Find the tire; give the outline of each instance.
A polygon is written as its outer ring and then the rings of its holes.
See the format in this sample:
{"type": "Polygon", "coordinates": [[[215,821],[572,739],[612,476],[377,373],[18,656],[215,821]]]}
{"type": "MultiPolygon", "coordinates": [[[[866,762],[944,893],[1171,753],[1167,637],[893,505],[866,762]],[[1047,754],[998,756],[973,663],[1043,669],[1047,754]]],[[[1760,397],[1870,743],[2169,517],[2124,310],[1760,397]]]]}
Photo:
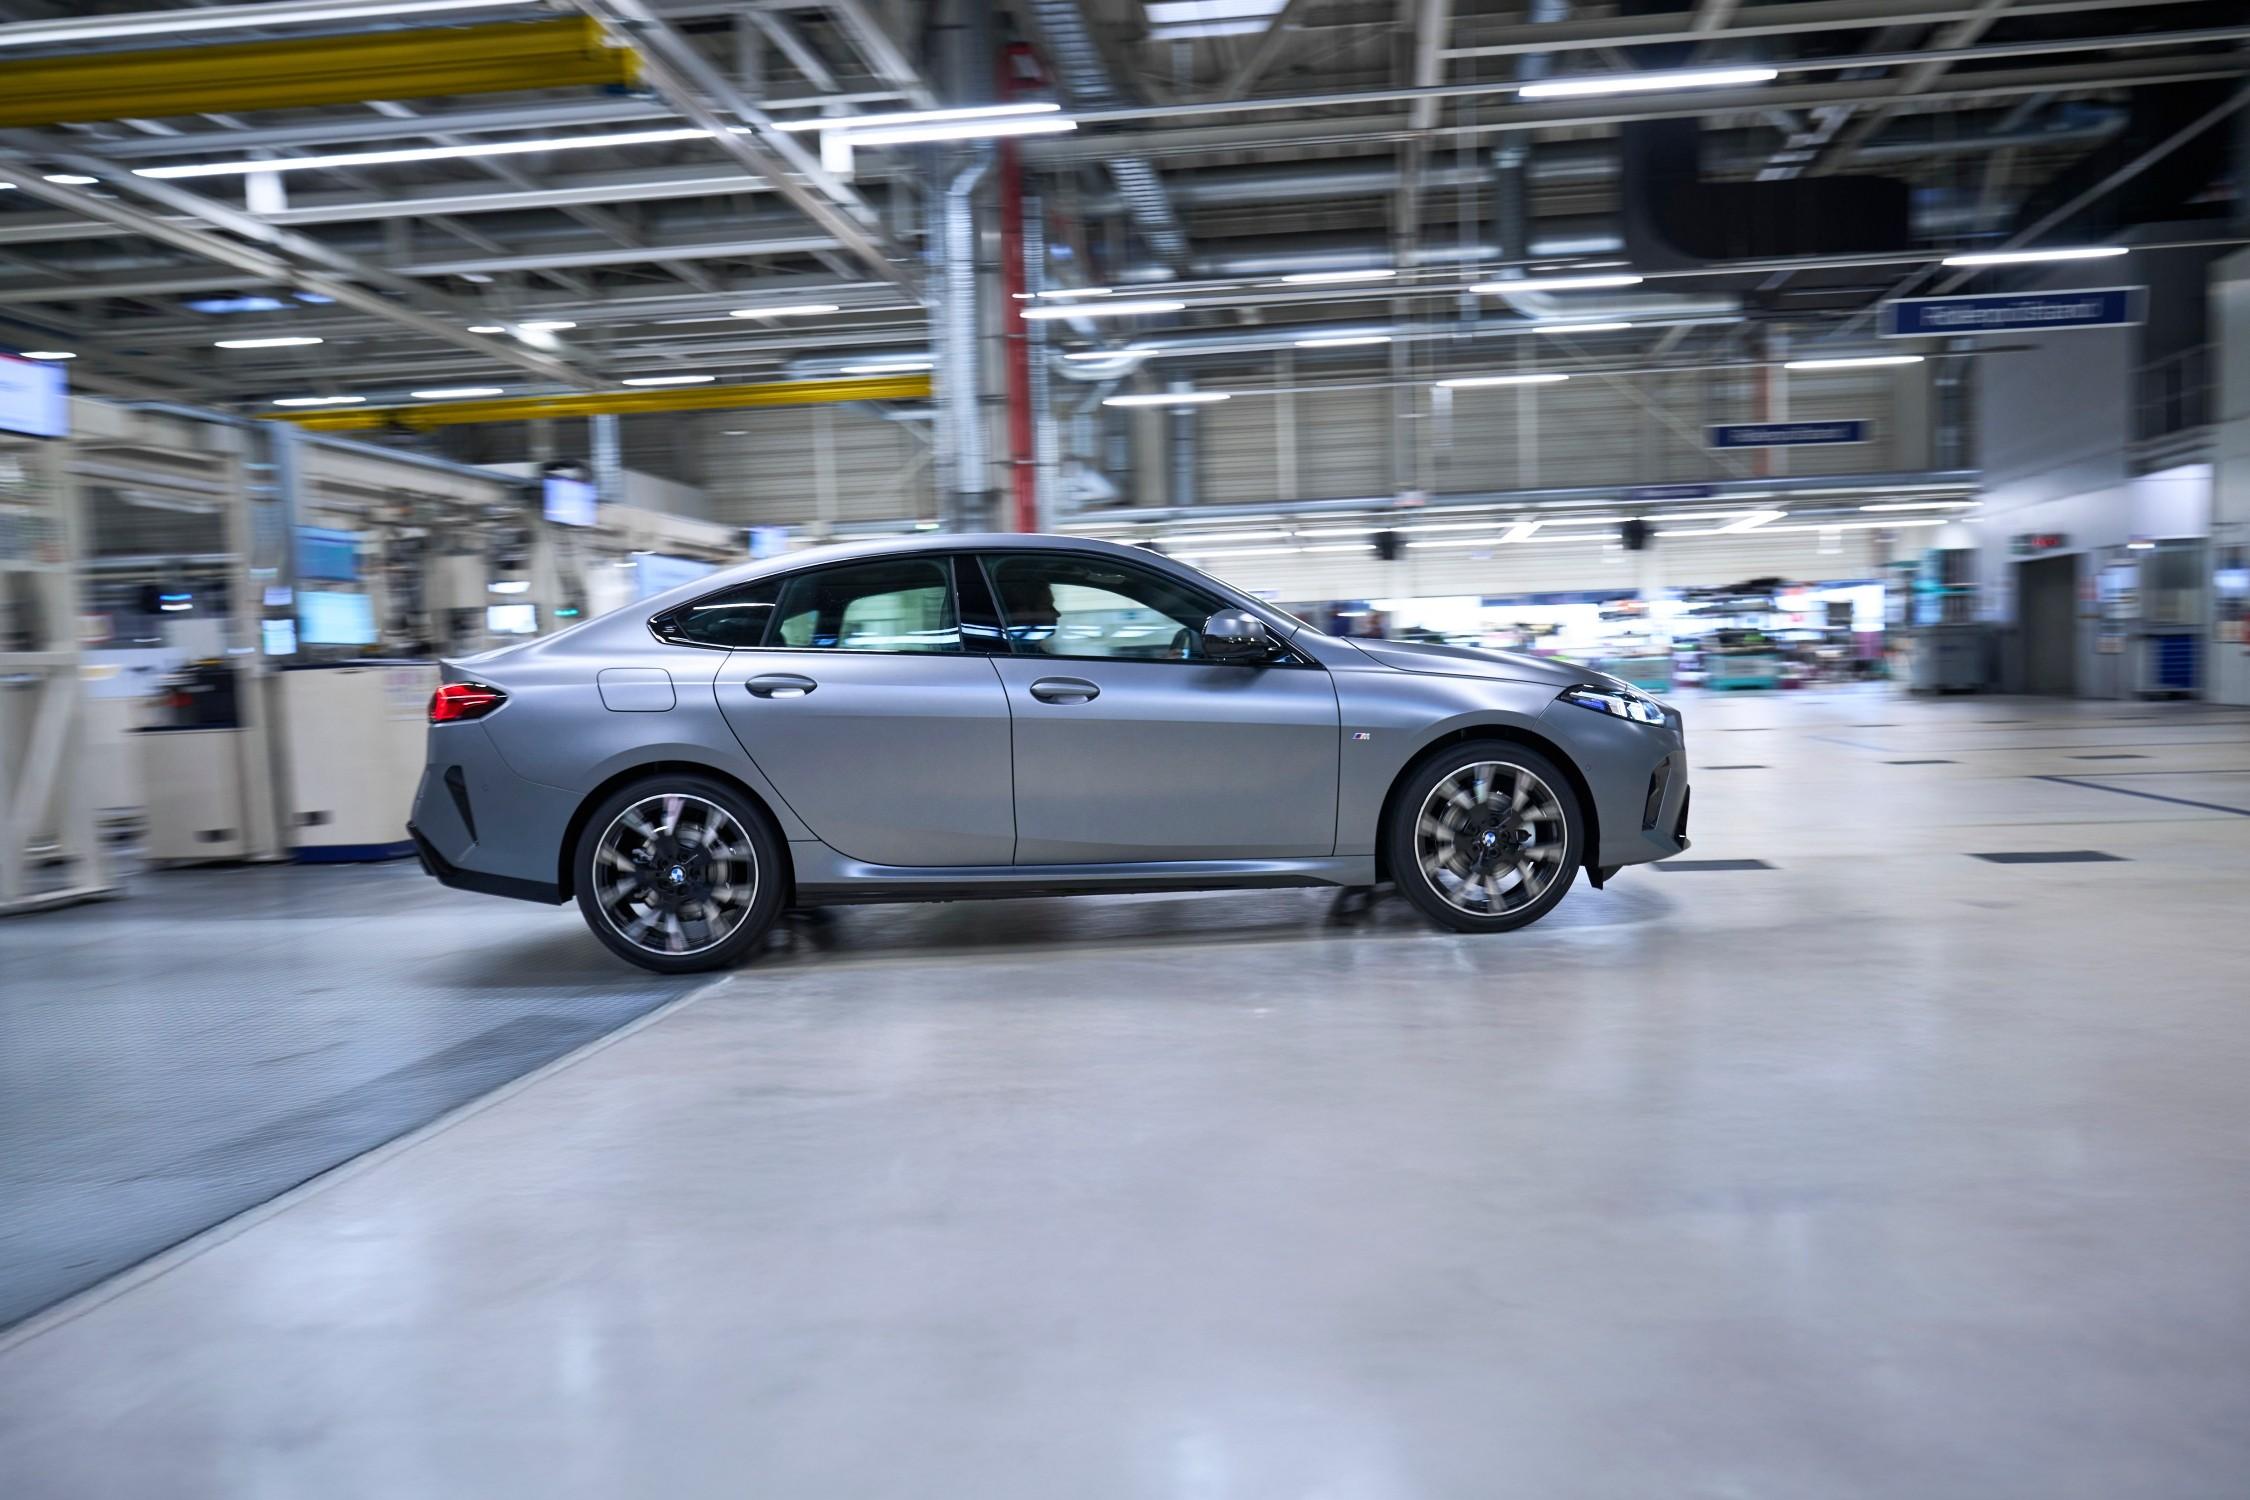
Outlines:
{"type": "Polygon", "coordinates": [[[1586,820],[1570,781],[1547,757],[1510,741],[1476,740],[1444,747],[1411,769],[1395,798],[1382,834],[1389,871],[1400,893],[1439,925],[1463,932],[1507,932],[1539,920],[1565,897],[1585,857],[1586,820]]]}
{"type": "Polygon", "coordinates": [[[612,952],[641,967],[669,975],[729,967],[757,948],[780,912],[789,877],[784,846],[770,819],[754,801],[719,779],[670,772],[644,778],[611,794],[587,818],[572,853],[573,880],[581,913],[590,929],[612,952]]]}

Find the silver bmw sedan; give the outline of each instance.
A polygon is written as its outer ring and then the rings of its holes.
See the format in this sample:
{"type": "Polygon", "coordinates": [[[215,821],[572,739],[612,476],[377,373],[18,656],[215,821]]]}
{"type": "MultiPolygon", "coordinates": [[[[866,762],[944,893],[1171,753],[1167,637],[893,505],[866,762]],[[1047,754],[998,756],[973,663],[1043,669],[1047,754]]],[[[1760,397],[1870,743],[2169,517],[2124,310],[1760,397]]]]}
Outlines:
{"type": "Polygon", "coordinates": [[[1687,848],[1688,772],[1680,714],[1615,679],[1558,661],[1460,648],[1332,637],[1175,559],[1097,539],[1014,534],[931,536],[825,548],[740,567],[551,636],[445,665],[409,831],[429,873],[453,888],[556,904],[575,899],[595,936],[627,960],[666,973],[722,967],[751,952],[784,908],[834,903],[1271,886],[1368,886],[1387,881],[1437,923],[1462,932],[1501,932],[1534,922],[1561,901],[1581,868],[1597,888],[1621,866],[1662,859],[1687,848]]]}

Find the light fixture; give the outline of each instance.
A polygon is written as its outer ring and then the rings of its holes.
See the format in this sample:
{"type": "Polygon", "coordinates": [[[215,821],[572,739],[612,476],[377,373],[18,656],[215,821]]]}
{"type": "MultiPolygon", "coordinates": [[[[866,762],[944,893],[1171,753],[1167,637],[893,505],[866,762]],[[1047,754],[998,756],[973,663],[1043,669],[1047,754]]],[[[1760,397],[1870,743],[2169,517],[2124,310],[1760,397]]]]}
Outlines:
{"type": "Polygon", "coordinates": [[[412,398],[422,400],[442,400],[500,396],[505,393],[502,387],[470,386],[469,387],[437,388],[409,392],[412,398]]]}
{"type": "Polygon", "coordinates": [[[281,398],[274,399],[272,405],[286,407],[314,407],[365,403],[365,397],[356,395],[330,395],[281,398]]]}
{"type": "Polygon", "coordinates": [[[75,186],[93,186],[99,184],[100,178],[79,174],[60,173],[62,174],[47,174],[43,180],[56,184],[75,186]]]}
{"type": "Polygon", "coordinates": [[[1126,300],[1090,306],[1036,307],[1023,309],[1021,316],[1027,320],[1052,320],[1076,317],[1105,316],[1128,316],[1181,311],[1187,304],[1176,300],[1126,300]]]}
{"type": "Polygon", "coordinates": [[[168,165],[135,170],[134,175],[157,180],[171,180],[312,170],[349,169],[396,164],[634,146],[707,139],[711,133],[698,128],[666,128],[587,135],[473,143],[454,146],[409,147],[286,158],[248,159],[168,165]]]}
{"type": "Polygon", "coordinates": [[[2128,254],[2127,246],[2098,246],[1963,253],[1945,257],[1940,264],[1950,267],[1968,267],[2091,260],[2118,257],[2128,254]]]}
{"type": "MultiPolygon", "coordinates": [[[[56,43],[127,39],[142,36],[166,36],[240,27],[247,22],[237,7],[204,13],[177,10],[14,25],[0,33],[0,47],[40,46],[56,43]]],[[[255,24],[262,27],[500,8],[537,3],[533,0],[311,0],[301,4],[269,4],[259,7],[255,24]]]]}
{"type": "Polygon", "coordinates": [[[1857,508],[1864,512],[1897,512],[1965,508],[1975,508],[1977,501],[1904,501],[1863,504],[1857,508]]]}
{"type": "Polygon", "coordinates": [[[488,583],[488,591],[497,594],[518,594],[528,592],[530,585],[529,579],[504,579],[488,583]]]}
{"type": "Polygon", "coordinates": [[[856,133],[862,130],[1053,114],[1060,113],[1060,103],[1050,101],[1026,102],[957,107],[873,115],[820,116],[789,120],[777,126],[784,132],[841,131],[856,133]]]}
{"type": "Polygon", "coordinates": [[[1571,377],[1563,373],[1530,373],[1520,374],[1452,377],[1436,381],[1438,387],[1450,389],[1546,384],[1565,382],[1571,377]]]}
{"type": "Polygon", "coordinates": [[[1198,390],[1182,392],[1138,393],[1111,396],[1104,399],[1102,405],[1113,407],[1166,407],[1195,404],[1207,404],[1228,400],[1231,393],[1215,391],[1198,390]]]}
{"type": "Polygon", "coordinates": [[[875,376],[933,370],[933,361],[923,360],[912,360],[889,363],[852,365],[841,367],[841,373],[848,375],[875,376]]]}
{"type": "Polygon", "coordinates": [[[628,378],[621,382],[625,386],[647,387],[677,386],[710,383],[716,380],[716,376],[707,374],[694,375],[685,374],[628,378]]]}
{"type": "Polygon", "coordinates": [[[1309,285],[1380,281],[1394,278],[1397,274],[1396,269],[1382,268],[1284,274],[1280,279],[1284,284],[1309,285]]]}
{"type": "Polygon", "coordinates": [[[506,333],[506,329],[503,325],[491,324],[482,324],[478,325],[471,325],[465,330],[473,334],[490,335],[498,335],[506,333]]]}
{"type": "Polygon", "coordinates": [[[1053,300],[1095,297],[1104,297],[1114,295],[1114,289],[1106,287],[1073,287],[1052,289],[1029,295],[1046,300],[1053,300]]]}
{"type": "Polygon", "coordinates": [[[1535,324],[1533,331],[1537,333],[1550,334],[1604,332],[1626,330],[1634,327],[1632,323],[1626,321],[1556,322],[1535,324]]]}
{"type": "Polygon", "coordinates": [[[764,305],[730,310],[729,316],[737,318],[765,318],[789,316],[810,316],[830,314],[842,311],[839,304],[804,303],[799,304],[764,305]]]}
{"type": "Polygon", "coordinates": [[[2156,542],[2149,540],[2134,540],[2127,543],[2127,550],[2143,551],[2156,549],[2156,542]]]}
{"type": "Polygon", "coordinates": [[[1489,295],[1513,293],[1604,289],[1628,287],[1641,284],[1645,278],[1631,273],[1600,273],[1584,275],[1531,276],[1509,280],[1480,283],[1471,287],[1472,292],[1489,295]]]}
{"type": "Polygon", "coordinates": [[[20,357],[25,359],[52,362],[68,361],[77,358],[75,352],[54,350],[22,351],[20,357]]]}
{"type": "Polygon", "coordinates": [[[852,129],[841,132],[839,138],[853,147],[867,147],[965,141],[1073,132],[1078,128],[1076,119],[1050,115],[1013,118],[985,118],[868,129],[852,129]]]}
{"type": "Polygon", "coordinates": [[[496,278],[489,274],[472,272],[470,273],[460,273],[460,279],[466,283],[482,285],[492,284],[496,278]]]}
{"type": "Polygon", "coordinates": [[[574,329],[579,326],[575,321],[565,320],[530,320],[521,322],[516,326],[523,331],[536,332],[556,332],[574,329]]]}
{"type": "Polygon", "coordinates": [[[1386,345],[1392,341],[1390,335],[1345,335],[1304,338],[1295,340],[1295,348],[1331,348],[1386,345]]]}
{"type": "Polygon", "coordinates": [[[1764,67],[1737,67],[1729,68],[1668,70],[1549,79],[1523,85],[1516,93],[1522,99],[1570,98],[1745,85],[1774,81],[1779,75],[1776,69],[1764,67]]]}
{"type": "Polygon", "coordinates": [[[215,341],[214,347],[233,350],[321,345],[325,341],[319,336],[295,335],[291,336],[274,336],[231,339],[215,341]]]}
{"type": "Polygon", "coordinates": [[[1790,370],[1829,370],[1908,365],[1924,362],[1924,356],[1915,354],[1898,354],[1815,358],[1784,361],[1784,368],[1790,370]]]}

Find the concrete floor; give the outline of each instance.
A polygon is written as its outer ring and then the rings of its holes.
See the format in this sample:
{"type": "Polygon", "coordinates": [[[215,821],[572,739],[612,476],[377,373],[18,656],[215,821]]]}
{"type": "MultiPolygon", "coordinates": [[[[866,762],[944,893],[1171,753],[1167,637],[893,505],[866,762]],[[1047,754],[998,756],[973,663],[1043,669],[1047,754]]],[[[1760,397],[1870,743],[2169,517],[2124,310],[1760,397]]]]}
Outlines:
{"type": "MultiPolygon", "coordinates": [[[[1698,860],[1768,865],[1631,872],[1522,934],[1480,940],[1430,932],[1394,903],[1342,925],[1308,892],[861,909],[648,1022],[0,1338],[0,1473],[10,1496],[1074,1496],[2221,1496],[2250,1487],[2250,944],[2250,713],[2181,706],[1910,699],[1858,690],[1689,702],[1698,860]],[[1974,855],[2106,853],[2101,862],[1994,863],[1974,855]]],[[[0,944],[58,919],[0,924],[0,944]]]]}

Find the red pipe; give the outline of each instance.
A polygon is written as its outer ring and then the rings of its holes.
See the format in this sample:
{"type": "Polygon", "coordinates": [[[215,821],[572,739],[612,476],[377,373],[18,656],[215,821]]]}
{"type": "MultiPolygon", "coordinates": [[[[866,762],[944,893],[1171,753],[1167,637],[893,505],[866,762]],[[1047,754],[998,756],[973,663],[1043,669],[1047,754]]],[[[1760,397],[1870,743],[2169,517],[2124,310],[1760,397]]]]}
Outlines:
{"type": "MultiPolygon", "coordinates": [[[[1038,529],[1035,449],[1030,394],[1029,342],[1022,314],[1026,289],[1022,174],[1019,150],[1014,140],[1005,140],[1000,149],[1000,248],[1009,471],[1013,496],[1013,530],[1030,533],[1038,529]]],[[[1031,59],[1031,48],[1018,42],[1003,53],[999,83],[1003,101],[1015,97],[1020,82],[1018,63],[1031,59]]]]}

